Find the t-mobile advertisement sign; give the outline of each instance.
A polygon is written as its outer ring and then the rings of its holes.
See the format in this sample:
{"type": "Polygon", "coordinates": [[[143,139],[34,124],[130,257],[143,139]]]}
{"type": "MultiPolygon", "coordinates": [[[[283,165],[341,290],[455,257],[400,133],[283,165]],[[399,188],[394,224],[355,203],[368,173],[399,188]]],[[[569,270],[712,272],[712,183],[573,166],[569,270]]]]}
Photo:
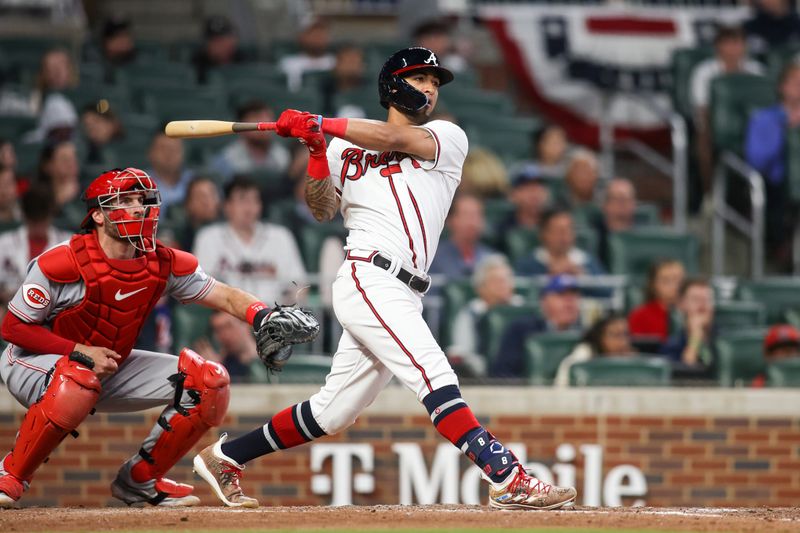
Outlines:
{"type": "MultiPolygon", "coordinates": [[[[603,473],[603,448],[596,444],[583,444],[577,448],[571,444],[561,444],[556,451],[557,462],[550,467],[540,463],[528,463],[526,445],[512,442],[509,447],[532,474],[545,482],[562,486],[575,486],[577,474],[574,462],[579,452],[584,458],[583,486],[578,488],[579,494],[578,503],[587,506],[621,506],[623,497],[634,498],[633,505],[638,506],[644,505],[647,492],[646,478],[640,469],[632,465],[618,465],[603,473]]],[[[398,458],[399,502],[381,502],[388,504],[480,504],[480,470],[473,465],[462,471],[460,451],[446,442],[439,445],[432,457],[425,457],[419,443],[394,443],[391,448],[398,458]]],[[[314,494],[330,496],[330,504],[336,506],[353,504],[353,493],[371,494],[375,487],[375,458],[373,445],[367,444],[323,444],[312,444],[310,461],[312,470],[311,489],[314,494]],[[330,475],[321,472],[327,460],[331,461],[330,475]]]]}

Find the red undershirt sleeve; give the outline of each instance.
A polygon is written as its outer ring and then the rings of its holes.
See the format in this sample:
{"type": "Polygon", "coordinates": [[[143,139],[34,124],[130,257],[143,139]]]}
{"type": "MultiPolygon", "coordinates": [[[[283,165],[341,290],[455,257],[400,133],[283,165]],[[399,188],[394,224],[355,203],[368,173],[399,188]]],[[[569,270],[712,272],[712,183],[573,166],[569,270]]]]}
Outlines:
{"type": "Polygon", "coordinates": [[[74,349],[76,343],[55,334],[43,326],[24,322],[11,312],[7,312],[4,318],[1,331],[3,339],[30,352],[38,354],[48,354],[69,355],[74,349]]]}

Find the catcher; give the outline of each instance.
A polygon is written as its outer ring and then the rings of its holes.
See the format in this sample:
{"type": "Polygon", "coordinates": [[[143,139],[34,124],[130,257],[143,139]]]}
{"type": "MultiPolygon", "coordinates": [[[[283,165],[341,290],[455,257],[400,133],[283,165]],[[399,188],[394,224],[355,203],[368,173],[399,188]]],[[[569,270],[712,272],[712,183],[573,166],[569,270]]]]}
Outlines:
{"type": "Polygon", "coordinates": [[[123,464],[111,486],[112,495],[130,505],[144,503],[161,506],[191,506],[200,503],[191,486],[164,477],[170,469],[209,429],[221,423],[229,402],[229,375],[223,366],[206,360],[187,348],[178,356],[133,349],[145,319],[164,291],[184,303],[194,302],[226,312],[254,325],[260,356],[269,369],[280,369],[291,354],[291,344],[313,340],[320,328],[314,316],[296,307],[269,308],[252,295],[208,277],[191,254],[161,245],[155,238],[159,215],[160,196],[154,181],[142,170],[130,168],[108,171],[96,178],[82,195],[89,211],[82,223],[82,233],[40,255],[30,263],[25,281],[13,298],[2,324],[2,337],[10,343],[0,359],[0,376],[13,396],[28,409],[18,433],[13,450],[0,462],[0,507],[14,506],[29,485],[37,469],[68,433],[77,436],[76,429],[93,411],[128,412],[164,405],[164,411],[137,453],[123,464]]]}

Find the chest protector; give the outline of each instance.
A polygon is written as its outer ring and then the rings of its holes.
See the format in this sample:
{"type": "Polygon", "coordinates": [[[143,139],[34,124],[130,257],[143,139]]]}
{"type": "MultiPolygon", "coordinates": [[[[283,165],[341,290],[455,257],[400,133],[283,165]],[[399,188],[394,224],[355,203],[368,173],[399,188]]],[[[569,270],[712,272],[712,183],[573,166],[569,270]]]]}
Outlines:
{"type": "Polygon", "coordinates": [[[147,317],[164,291],[175,261],[175,253],[193,259],[194,265],[184,265],[183,276],[193,271],[197,264],[193,256],[159,245],[154,252],[149,252],[129,260],[117,260],[108,258],[100,247],[95,234],[74,235],[68,245],[57,247],[40,256],[38,263],[42,271],[50,280],[60,283],[70,283],[82,280],[85,287],[84,299],[77,305],[59,313],[52,323],[52,332],[77,343],[106,347],[126,357],[132,350],[147,317]]]}

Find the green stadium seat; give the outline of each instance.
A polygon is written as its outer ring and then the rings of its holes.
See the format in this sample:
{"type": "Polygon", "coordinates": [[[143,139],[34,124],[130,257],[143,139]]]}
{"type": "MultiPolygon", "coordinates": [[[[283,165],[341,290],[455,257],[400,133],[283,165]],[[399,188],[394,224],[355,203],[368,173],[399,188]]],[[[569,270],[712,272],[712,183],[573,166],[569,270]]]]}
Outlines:
{"type": "Polygon", "coordinates": [[[304,226],[300,231],[301,242],[300,243],[301,253],[308,272],[315,273],[319,271],[319,256],[324,241],[329,237],[339,237],[344,241],[348,232],[340,222],[329,222],[329,223],[309,224],[304,226]]]}
{"type": "Polygon", "coordinates": [[[145,90],[149,87],[164,86],[171,86],[187,88],[192,88],[197,85],[195,68],[191,64],[163,61],[138,61],[119,69],[125,83],[135,91],[140,90],[145,90]]]}
{"type": "Polygon", "coordinates": [[[793,310],[800,310],[800,279],[789,277],[768,278],[758,281],[744,281],[739,285],[737,293],[740,300],[753,302],[760,302],[766,308],[766,322],[770,324],[782,322],[787,312],[793,310]]]}
{"type": "Polygon", "coordinates": [[[377,92],[374,88],[365,89],[337,94],[333,100],[333,106],[337,111],[345,106],[356,106],[362,108],[366,114],[366,118],[381,120],[385,120],[387,111],[381,106],[377,92]]]}
{"type": "Polygon", "coordinates": [[[786,151],[787,157],[787,163],[788,191],[792,202],[796,204],[800,203],[800,128],[794,128],[788,131],[787,138],[787,147],[786,151]]]}
{"type": "Polygon", "coordinates": [[[148,155],[152,137],[141,135],[129,135],[124,138],[109,144],[109,149],[116,160],[116,164],[126,166],[134,166],[140,168],[145,168],[149,167],[149,162],[148,155]]]}
{"type": "Polygon", "coordinates": [[[788,45],[773,48],[768,51],[766,60],[767,66],[767,74],[771,80],[777,82],[785,66],[795,60],[800,52],[800,45],[793,43],[788,45]]]}
{"type": "Polygon", "coordinates": [[[306,111],[314,111],[321,109],[321,97],[318,91],[305,89],[295,92],[290,92],[285,85],[269,85],[253,86],[248,83],[235,82],[227,84],[230,105],[235,109],[248,102],[255,100],[264,102],[277,112],[287,109],[296,109],[306,111]]]}
{"type": "Polygon", "coordinates": [[[288,227],[294,232],[300,228],[292,228],[293,214],[296,207],[295,199],[286,199],[271,203],[265,209],[265,219],[270,222],[288,227]]]}
{"type": "Polygon", "coordinates": [[[753,329],[744,331],[728,332],[718,338],[716,342],[716,353],[717,359],[716,368],[718,383],[724,387],[730,387],[738,385],[748,385],[756,375],[763,373],[765,366],[763,356],[763,342],[766,331],[762,329],[753,329]]]}
{"type": "Polygon", "coordinates": [[[198,305],[190,304],[188,305],[179,305],[175,307],[172,316],[172,324],[173,346],[174,353],[179,353],[179,351],[185,347],[191,347],[194,342],[203,337],[209,337],[210,333],[209,321],[213,312],[211,309],[198,305]]]}
{"type": "Polygon", "coordinates": [[[79,113],[88,105],[94,105],[103,100],[107,101],[110,109],[119,114],[133,111],[134,107],[132,98],[128,88],[124,85],[99,84],[95,85],[82,84],[80,87],[63,91],[63,93],[73,104],[79,113]]]}
{"type": "Polygon", "coordinates": [[[452,329],[456,317],[461,310],[476,296],[470,279],[463,279],[461,280],[450,280],[442,287],[442,311],[441,315],[440,344],[444,349],[453,343],[452,334],[452,329]]]}
{"type": "Polygon", "coordinates": [[[526,363],[527,375],[532,385],[547,385],[552,384],[561,363],[570,353],[576,344],[580,343],[581,333],[576,331],[569,331],[565,332],[552,332],[539,334],[531,337],[527,340],[525,345],[527,358],[526,363]]]}
{"type": "Polygon", "coordinates": [[[39,143],[17,143],[15,147],[17,158],[17,170],[19,175],[26,176],[31,176],[36,173],[41,152],[43,148],[43,144],[39,143]]]}
{"type": "Polygon", "coordinates": [[[244,86],[257,87],[268,85],[273,85],[286,87],[286,77],[285,73],[270,63],[262,62],[257,62],[253,63],[241,63],[222,66],[215,69],[210,73],[210,79],[219,78],[219,82],[223,83],[230,93],[232,87],[244,86]]]}
{"type": "Polygon", "coordinates": [[[479,327],[483,341],[482,343],[486,351],[485,355],[489,363],[493,362],[499,351],[502,337],[510,323],[519,318],[524,317],[530,317],[535,315],[538,308],[531,305],[524,306],[498,306],[488,311],[481,320],[479,327]]]}
{"type": "Polygon", "coordinates": [[[658,226],[662,224],[660,213],[658,206],[654,204],[646,202],[639,202],[634,213],[634,223],[637,227],[654,226],[658,226]]]}
{"type": "Polygon", "coordinates": [[[743,330],[761,327],[765,325],[765,309],[763,305],[758,302],[729,301],[716,304],[714,321],[717,328],[723,331],[728,331],[743,330]]]}
{"type": "Polygon", "coordinates": [[[233,120],[233,114],[220,97],[212,92],[201,92],[197,90],[190,99],[178,94],[171,95],[165,92],[157,94],[149,93],[143,96],[143,104],[146,111],[158,117],[162,121],[200,119],[233,120]]]}
{"type": "Polygon", "coordinates": [[[675,233],[671,230],[663,228],[642,228],[630,231],[611,234],[609,238],[610,262],[610,269],[612,274],[622,274],[645,275],[653,262],[660,259],[669,258],[680,260],[688,272],[692,273],[697,271],[698,244],[696,238],[691,235],[675,233]]]}
{"type": "Polygon", "coordinates": [[[506,233],[505,238],[504,248],[509,256],[510,261],[513,265],[521,259],[529,255],[539,244],[539,239],[536,230],[516,227],[510,230],[506,233]]]}
{"type": "Polygon", "coordinates": [[[484,90],[473,87],[464,87],[457,84],[451,84],[441,90],[439,98],[443,105],[461,119],[460,114],[467,113],[471,110],[479,110],[485,114],[494,114],[495,118],[500,117],[510,117],[514,111],[512,101],[505,92],[484,90]]]}
{"type": "Polygon", "coordinates": [[[322,385],[331,368],[332,360],[331,356],[300,354],[291,357],[280,373],[273,375],[271,379],[283,384],[291,383],[314,384],[322,385]]]}
{"type": "Polygon", "coordinates": [[[711,129],[715,147],[721,151],[731,151],[737,153],[741,153],[743,146],[745,134],[750,115],[753,110],[771,105],[776,101],[776,93],[774,84],[765,77],[747,74],[729,74],[713,79],[711,86],[710,113],[711,129]]]}
{"type": "Polygon", "coordinates": [[[781,361],[775,362],[767,366],[767,385],[770,387],[800,387],[800,357],[796,357],[781,361]]]}
{"type": "Polygon", "coordinates": [[[613,386],[636,387],[668,387],[671,382],[671,366],[666,360],[654,356],[650,357],[612,357],[595,359],[571,366],[569,373],[571,386],[613,386]]]}
{"type": "Polygon", "coordinates": [[[10,140],[13,142],[24,134],[36,128],[37,124],[37,118],[29,116],[3,116],[0,120],[0,137],[10,140]]]}
{"type": "Polygon", "coordinates": [[[671,96],[674,108],[685,117],[691,118],[693,113],[690,96],[690,80],[695,68],[700,62],[713,56],[713,49],[709,48],[688,48],[686,49],[678,49],[673,52],[671,64],[672,78],[671,96]]]}
{"type": "Polygon", "coordinates": [[[22,223],[18,221],[0,221],[0,233],[14,230],[18,228],[22,223]]]}

